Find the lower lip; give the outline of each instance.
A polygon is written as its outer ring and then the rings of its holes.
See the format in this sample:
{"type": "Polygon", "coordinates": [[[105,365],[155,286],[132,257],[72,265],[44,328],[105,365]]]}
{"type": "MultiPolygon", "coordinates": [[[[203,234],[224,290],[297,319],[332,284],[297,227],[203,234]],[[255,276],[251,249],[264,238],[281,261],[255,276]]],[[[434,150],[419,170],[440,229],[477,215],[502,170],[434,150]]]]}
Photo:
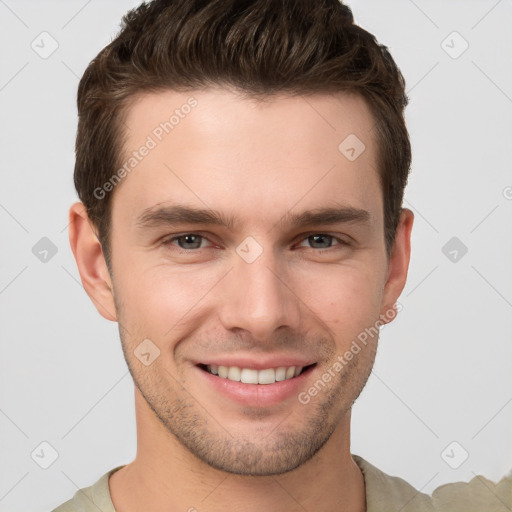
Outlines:
{"type": "Polygon", "coordinates": [[[206,379],[206,384],[210,387],[223,394],[233,400],[243,405],[257,407],[267,407],[276,405],[293,396],[297,397],[300,391],[304,389],[305,383],[316,366],[310,366],[298,376],[293,378],[271,384],[248,384],[227,379],[210,373],[196,366],[201,378],[206,379]]]}

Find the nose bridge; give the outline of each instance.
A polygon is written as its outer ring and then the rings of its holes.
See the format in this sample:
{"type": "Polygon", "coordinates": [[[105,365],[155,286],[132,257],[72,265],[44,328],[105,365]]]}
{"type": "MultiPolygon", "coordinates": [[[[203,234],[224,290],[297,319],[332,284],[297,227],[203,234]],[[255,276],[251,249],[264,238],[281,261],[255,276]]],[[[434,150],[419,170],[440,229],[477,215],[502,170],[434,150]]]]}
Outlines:
{"type": "Polygon", "coordinates": [[[283,266],[285,262],[276,255],[272,247],[264,247],[252,237],[247,237],[236,249],[233,256],[233,268],[228,277],[227,290],[220,308],[220,317],[225,329],[233,329],[237,328],[249,331],[254,338],[263,340],[269,338],[275,330],[282,326],[286,326],[297,329],[300,318],[299,312],[300,302],[293,290],[283,266]]]}

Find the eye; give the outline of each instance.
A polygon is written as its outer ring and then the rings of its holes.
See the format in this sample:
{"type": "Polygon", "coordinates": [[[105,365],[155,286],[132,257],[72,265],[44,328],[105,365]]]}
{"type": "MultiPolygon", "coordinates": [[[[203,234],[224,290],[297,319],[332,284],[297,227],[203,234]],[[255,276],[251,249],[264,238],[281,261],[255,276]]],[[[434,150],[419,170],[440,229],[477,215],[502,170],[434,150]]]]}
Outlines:
{"type": "MultiPolygon", "coordinates": [[[[173,246],[179,249],[192,252],[207,247],[201,243],[208,240],[205,236],[198,233],[185,233],[183,234],[176,235],[162,241],[163,246],[173,246]]],[[[303,243],[306,242],[310,244],[310,248],[319,250],[317,251],[333,249],[337,246],[341,247],[349,245],[347,242],[338,237],[325,233],[312,233],[302,238],[299,246],[304,247],[303,243]]]]}
{"type": "Polygon", "coordinates": [[[167,239],[162,242],[163,245],[177,245],[173,243],[176,241],[178,242],[177,247],[184,250],[191,250],[203,248],[200,243],[207,238],[199,234],[195,233],[184,233],[186,234],[177,235],[167,239]]]}
{"type": "Polygon", "coordinates": [[[336,246],[340,246],[349,245],[345,241],[335,236],[323,233],[315,233],[309,235],[301,240],[306,241],[311,244],[312,249],[329,249],[336,246]],[[333,244],[334,240],[336,243],[333,244]]]}

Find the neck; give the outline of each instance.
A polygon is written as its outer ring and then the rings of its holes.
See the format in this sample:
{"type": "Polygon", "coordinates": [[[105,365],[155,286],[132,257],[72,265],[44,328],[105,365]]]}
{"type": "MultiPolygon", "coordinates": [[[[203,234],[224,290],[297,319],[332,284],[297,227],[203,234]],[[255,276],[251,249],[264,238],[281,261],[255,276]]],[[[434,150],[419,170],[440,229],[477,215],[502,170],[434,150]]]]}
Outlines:
{"type": "Polygon", "coordinates": [[[117,512],[130,512],[143,509],[158,512],[207,510],[213,512],[228,510],[235,512],[258,512],[265,510],[270,512],[286,510],[291,512],[309,510],[320,512],[361,512],[366,510],[365,485],[363,475],[350,455],[350,411],[340,422],[328,441],[314,457],[294,470],[280,475],[270,476],[244,476],[231,474],[215,469],[196,458],[158,421],[136,389],[137,428],[138,437],[137,455],[134,461],[113,474],[108,483],[113,503],[117,512]]]}

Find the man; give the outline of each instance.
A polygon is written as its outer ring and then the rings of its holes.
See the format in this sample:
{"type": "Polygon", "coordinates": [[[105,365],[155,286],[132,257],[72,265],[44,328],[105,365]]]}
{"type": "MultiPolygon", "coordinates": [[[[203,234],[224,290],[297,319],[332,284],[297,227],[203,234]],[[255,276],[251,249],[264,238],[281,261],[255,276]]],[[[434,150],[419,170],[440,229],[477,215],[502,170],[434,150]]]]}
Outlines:
{"type": "Polygon", "coordinates": [[[79,85],[75,183],[81,201],[70,209],[70,241],[85,289],[102,316],[118,323],[124,355],[135,384],[138,445],[135,461],[115,468],[55,510],[59,512],[99,510],[104,512],[163,511],[354,511],[511,510],[512,479],[495,484],[477,476],[472,482],[441,486],[432,497],[417,491],[402,479],[387,475],[350,451],[350,410],[369,377],[377,348],[378,328],[397,316],[397,301],[407,279],[413,213],[401,206],[412,157],[403,111],[407,103],[404,79],[388,52],[371,34],[354,25],[351,10],[335,0],[307,1],[155,1],[127,13],[120,34],[89,65],[79,85]]]}

